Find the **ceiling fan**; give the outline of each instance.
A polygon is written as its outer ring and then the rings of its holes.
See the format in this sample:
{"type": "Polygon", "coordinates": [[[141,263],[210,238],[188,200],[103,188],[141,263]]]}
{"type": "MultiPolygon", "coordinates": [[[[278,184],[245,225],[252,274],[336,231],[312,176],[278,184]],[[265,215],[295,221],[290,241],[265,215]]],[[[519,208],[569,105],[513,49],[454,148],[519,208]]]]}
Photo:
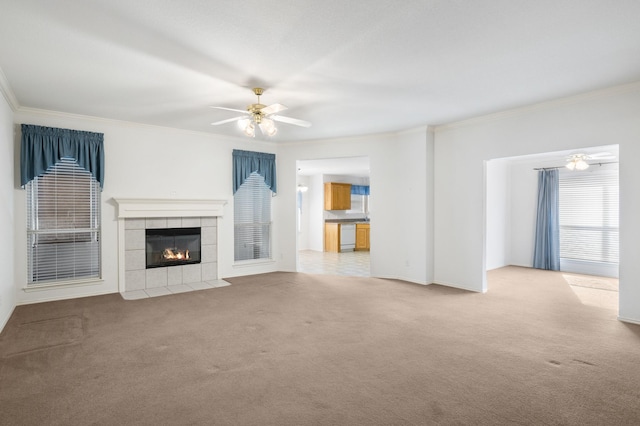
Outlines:
{"type": "Polygon", "coordinates": [[[606,152],[602,152],[598,153],[590,154],[578,153],[569,155],[566,159],[567,161],[565,167],[570,170],[586,170],[589,166],[588,160],[600,160],[615,159],[616,157],[612,153],[606,152]]]}
{"type": "Polygon", "coordinates": [[[267,106],[260,103],[260,96],[264,93],[264,88],[254,88],[253,91],[258,98],[257,103],[251,104],[244,110],[215,106],[210,107],[212,108],[226,110],[242,113],[243,115],[229,119],[211,123],[211,125],[219,125],[236,121],[247,136],[255,137],[255,130],[257,126],[265,136],[273,136],[278,132],[274,121],[305,127],[310,127],[311,123],[306,121],[276,114],[289,108],[278,103],[267,106]]]}

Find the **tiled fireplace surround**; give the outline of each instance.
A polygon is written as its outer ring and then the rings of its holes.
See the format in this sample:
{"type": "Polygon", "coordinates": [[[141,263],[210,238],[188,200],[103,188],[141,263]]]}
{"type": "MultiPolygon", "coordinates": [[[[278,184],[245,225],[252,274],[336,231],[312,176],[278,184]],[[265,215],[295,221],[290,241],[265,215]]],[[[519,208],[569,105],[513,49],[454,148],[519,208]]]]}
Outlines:
{"type": "Polygon", "coordinates": [[[171,218],[125,218],[125,282],[127,291],[142,290],[155,287],[161,287],[217,280],[217,217],[173,217],[171,218]],[[145,262],[145,229],[172,228],[186,228],[188,227],[201,227],[201,263],[195,264],[161,267],[146,269],[145,262]]]}
{"type": "Polygon", "coordinates": [[[120,293],[158,289],[165,287],[212,282],[218,280],[218,264],[217,223],[223,212],[223,207],[226,201],[218,200],[182,200],[134,199],[114,199],[118,203],[119,237],[119,289],[120,293]],[[188,227],[201,227],[201,263],[145,269],[145,229],[170,228],[185,228],[188,227]]]}

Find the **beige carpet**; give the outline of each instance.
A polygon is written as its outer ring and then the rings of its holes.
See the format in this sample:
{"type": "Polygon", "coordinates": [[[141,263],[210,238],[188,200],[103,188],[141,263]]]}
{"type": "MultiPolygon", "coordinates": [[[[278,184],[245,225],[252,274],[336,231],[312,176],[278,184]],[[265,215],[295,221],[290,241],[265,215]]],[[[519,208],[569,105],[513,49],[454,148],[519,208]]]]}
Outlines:
{"type": "Polygon", "coordinates": [[[134,301],[111,295],[18,307],[0,337],[0,423],[9,425],[166,424],[275,425],[626,425],[640,423],[640,327],[616,321],[616,312],[582,304],[560,273],[509,267],[489,272],[489,293],[476,294],[438,286],[422,286],[389,280],[279,273],[231,279],[232,286],[134,301]]]}

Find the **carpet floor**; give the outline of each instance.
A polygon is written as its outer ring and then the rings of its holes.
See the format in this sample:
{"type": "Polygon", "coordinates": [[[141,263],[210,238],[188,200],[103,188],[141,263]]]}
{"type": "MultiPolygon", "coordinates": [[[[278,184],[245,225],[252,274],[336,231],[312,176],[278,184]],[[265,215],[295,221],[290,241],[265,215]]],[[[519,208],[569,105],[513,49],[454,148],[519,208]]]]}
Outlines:
{"type": "Polygon", "coordinates": [[[488,272],[489,292],[483,295],[435,285],[423,286],[391,280],[292,273],[274,273],[229,279],[231,286],[127,302],[116,294],[17,307],[0,337],[0,423],[8,425],[185,425],[636,425],[640,423],[640,326],[618,322],[615,311],[582,304],[561,273],[509,267],[488,272]]]}

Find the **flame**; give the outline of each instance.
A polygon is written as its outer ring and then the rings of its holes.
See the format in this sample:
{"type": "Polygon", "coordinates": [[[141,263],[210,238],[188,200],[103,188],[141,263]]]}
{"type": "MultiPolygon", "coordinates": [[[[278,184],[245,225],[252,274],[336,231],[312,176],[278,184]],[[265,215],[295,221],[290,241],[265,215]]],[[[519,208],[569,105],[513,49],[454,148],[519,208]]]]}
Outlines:
{"type": "Polygon", "coordinates": [[[189,254],[189,250],[181,251],[175,248],[166,248],[163,252],[163,258],[167,260],[186,260],[190,259],[189,254]]]}

